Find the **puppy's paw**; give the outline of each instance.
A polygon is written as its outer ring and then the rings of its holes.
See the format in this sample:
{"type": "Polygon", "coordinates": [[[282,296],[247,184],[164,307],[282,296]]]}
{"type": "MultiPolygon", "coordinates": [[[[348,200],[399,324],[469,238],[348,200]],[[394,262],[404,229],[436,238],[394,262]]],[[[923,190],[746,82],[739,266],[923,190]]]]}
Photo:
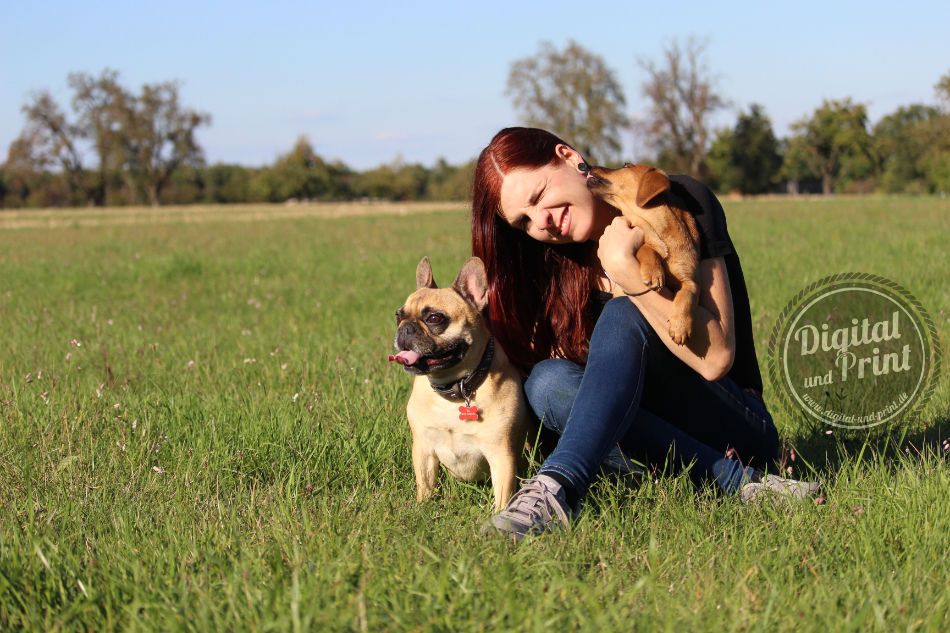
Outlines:
{"type": "Polygon", "coordinates": [[[654,250],[647,246],[643,246],[638,250],[637,255],[642,282],[644,285],[652,290],[656,291],[663,287],[665,283],[665,275],[662,260],[654,250]]]}
{"type": "Polygon", "coordinates": [[[691,317],[682,315],[674,315],[669,320],[669,334],[674,343],[681,345],[685,344],[689,337],[692,327],[692,321],[691,317]]]}
{"type": "Polygon", "coordinates": [[[652,290],[657,291],[661,289],[665,283],[665,278],[663,270],[661,266],[649,267],[645,267],[641,265],[641,269],[642,281],[644,285],[652,290]]]}

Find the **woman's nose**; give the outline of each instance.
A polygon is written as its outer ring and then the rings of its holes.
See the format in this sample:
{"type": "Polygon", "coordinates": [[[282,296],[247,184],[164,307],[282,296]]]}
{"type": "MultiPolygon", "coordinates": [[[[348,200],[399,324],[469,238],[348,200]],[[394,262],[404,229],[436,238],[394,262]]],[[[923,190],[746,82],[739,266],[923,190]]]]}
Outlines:
{"type": "Polygon", "coordinates": [[[538,223],[537,223],[540,228],[540,230],[547,231],[554,228],[554,223],[552,214],[546,210],[540,210],[539,213],[538,223]]]}

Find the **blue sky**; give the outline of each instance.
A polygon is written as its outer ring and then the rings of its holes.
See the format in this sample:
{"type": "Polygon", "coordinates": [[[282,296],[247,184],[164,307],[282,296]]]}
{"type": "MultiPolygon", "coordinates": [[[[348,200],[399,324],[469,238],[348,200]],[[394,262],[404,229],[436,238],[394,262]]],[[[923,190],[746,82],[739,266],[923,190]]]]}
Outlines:
{"type": "MultiPolygon", "coordinates": [[[[625,87],[630,115],[643,111],[641,58],[658,58],[666,42],[691,35],[708,39],[707,59],[733,109],[718,116],[722,125],[734,121],[735,109],[762,102],[780,134],[827,98],[851,97],[868,105],[872,122],[903,104],[934,101],[933,84],[950,69],[950,3],[789,2],[779,3],[515,2],[257,2],[52,2],[6,2],[0,43],[0,150],[3,154],[24,124],[20,108],[32,90],[49,89],[64,103],[69,99],[65,78],[70,71],[97,73],[107,66],[118,70],[127,87],[170,79],[181,79],[184,103],[213,114],[213,124],[199,133],[208,159],[256,165],[270,162],[302,133],[308,135],[320,154],[364,169],[396,158],[430,164],[441,156],[456,163],[472,158],[499,128],[519,122],[504,89],[511,61],[537,52],[543,39],[562,47],[570,37],[604,58],[625,87]]],[[[630,134],[623,141],[632,160],[637,144],[630,134]]]]}

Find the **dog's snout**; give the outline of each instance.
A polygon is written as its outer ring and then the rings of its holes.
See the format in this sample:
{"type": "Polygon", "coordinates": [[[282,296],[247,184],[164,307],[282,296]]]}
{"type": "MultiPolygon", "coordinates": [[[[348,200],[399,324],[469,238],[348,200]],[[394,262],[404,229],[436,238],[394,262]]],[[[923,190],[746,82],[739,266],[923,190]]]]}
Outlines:
{"type": "Polygon", "coordinates": [[[423,334],[416,322],[408,321],[400,325],[397,331],[397,346],[401,349],[411,349],[418,340],[423,334]]]}
{"type": "Polygon", "coordinates": [[[586,181],[586,184],[588,188],[603,186],[610,184],[609,180],[597,175],[595,175],[592,173],[588,173],[588,177],[586,181]]]}

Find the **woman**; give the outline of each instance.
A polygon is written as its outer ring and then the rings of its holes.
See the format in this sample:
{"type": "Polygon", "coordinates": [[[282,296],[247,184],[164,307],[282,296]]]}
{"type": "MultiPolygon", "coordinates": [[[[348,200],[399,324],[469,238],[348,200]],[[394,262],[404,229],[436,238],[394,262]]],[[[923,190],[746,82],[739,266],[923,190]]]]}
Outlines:
{"type": "Polygon", "coordinates": [[[579,153],[548,131],[531,128],[506,128],[499,132],[479,155],[474,178],[472,228],[473,254],[484,260],[490,285],[488,315],[493,332],[513,362],[529,374],[524,388],[530,405],[545,427],[561,435],[536,477],[526,480],[502,512],[492,517],[489,528],[516,539],[560,525],[568,527],[600,466],[629,472],[631,458],[681,469],[692,463],[691,475],[697,483],[711,480],[726,493],[740,493],[745,500],[766,493],[799,498],[817,493],[817,485],[762,474],[760,470],[778,457],[780,440],[761,396],[762,384],[754,349],[748,298],[741,270],[720,204],[706,186],[686,176],[671,176],[671,194],[695,216],[700,230],[700,296],[690,340],[682,347],[669,340],[666,323],[672,304],[670,291],[652,292],[642,284],[635,253],[644,240],[641,230],[630,227],[618,210],[592,195],[586,185],[587,166],[579,153]]]}

